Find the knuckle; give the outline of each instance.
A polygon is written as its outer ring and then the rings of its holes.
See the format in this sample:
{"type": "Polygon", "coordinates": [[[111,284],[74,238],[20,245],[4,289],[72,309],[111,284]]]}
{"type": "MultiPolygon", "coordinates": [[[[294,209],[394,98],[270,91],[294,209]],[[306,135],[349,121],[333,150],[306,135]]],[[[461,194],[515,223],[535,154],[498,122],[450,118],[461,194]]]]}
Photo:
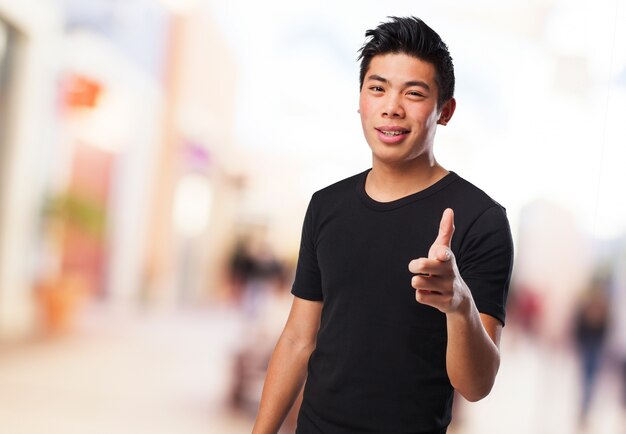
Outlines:
{"type": "Polygon", "coordinates": [[[419,258],[412,260],[409,264],[409,270],[414,273],[418,273],[422,271],[424,268],[424,258],[419,258]]]}
{"type": "Polygon", "coordinates": [[[411,285],[417,290],[422,290],[426,289],[426,285],[427,283],[422,276],[416,275],[411,278],[411,285]]]}
{"type": "Polygon", "coordinates": [[[446,260],[450,259],[451,255],[450,249],[444,246],[442,246],[441,248],[440,246],[438,253],[438,257],[445,261],[446,260]]]}

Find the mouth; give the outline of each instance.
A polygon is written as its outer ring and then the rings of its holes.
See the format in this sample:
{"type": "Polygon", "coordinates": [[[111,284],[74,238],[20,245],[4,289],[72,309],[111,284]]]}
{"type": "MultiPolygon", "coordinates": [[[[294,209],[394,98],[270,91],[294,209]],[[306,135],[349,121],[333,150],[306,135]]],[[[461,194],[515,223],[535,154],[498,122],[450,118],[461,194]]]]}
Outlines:
{"type": "Polygon", "coordinates": [[[410,130],[405,128],[394,126],[384,126],[382,127],[375,127],[375,131],[376,130],[380,139],[385,143],[391,144],[396,143],[404,139],[405,136],[410,133],[410,130]]]}
{"type": "Polygon", "coordinates": [[[394,130],[386,131],[388,130],[377,129],[379,132],[386,136],[390,137],[399,136],[405,134],[406,134],[410,131],[408,130],[394,130]]]}

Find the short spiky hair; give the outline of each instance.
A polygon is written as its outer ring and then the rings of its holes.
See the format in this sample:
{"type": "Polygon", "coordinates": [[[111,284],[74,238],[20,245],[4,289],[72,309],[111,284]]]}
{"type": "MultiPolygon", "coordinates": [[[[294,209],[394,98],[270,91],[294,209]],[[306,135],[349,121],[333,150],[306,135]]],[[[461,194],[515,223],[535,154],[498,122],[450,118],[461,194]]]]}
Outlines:
{"type": "Polygon", "coordinates": [[[365,77],[373,57],[390,53],[403,53],[433,64],[436,70],[435,79],[438,86],[438,96],[437,107],[442,107],[444,103],[454,96],[455,79],[453,62],[447,46],[438,34],[420,19],[415,17],[388,17],[390,21],[382,23],[375,29],[366,31],[365,35],[368,39],[362,47],[358,58],[361,62],[360,67],[360,88],[362,88],[365,77]]]}

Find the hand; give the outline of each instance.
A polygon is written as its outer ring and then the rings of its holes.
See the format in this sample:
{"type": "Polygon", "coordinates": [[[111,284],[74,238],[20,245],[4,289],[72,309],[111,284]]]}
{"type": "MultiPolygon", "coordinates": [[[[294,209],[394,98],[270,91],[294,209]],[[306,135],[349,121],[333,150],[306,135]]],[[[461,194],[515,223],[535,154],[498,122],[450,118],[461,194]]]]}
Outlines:
{"type": "Polygon", "coordinates": [[[411,284],[416,290],[416,301],[434,307],[447,314],[460,311],[471,297],[469,289],[460,276],[454,255],[451,249],[451,242],[454,231],[454,214],[452,209],[448,208],[443,213],[437,238],[429,249],[428,258],[420,258],[412,260],[409,264],[409,271],[416,275],[412,277],[411,284]]]}

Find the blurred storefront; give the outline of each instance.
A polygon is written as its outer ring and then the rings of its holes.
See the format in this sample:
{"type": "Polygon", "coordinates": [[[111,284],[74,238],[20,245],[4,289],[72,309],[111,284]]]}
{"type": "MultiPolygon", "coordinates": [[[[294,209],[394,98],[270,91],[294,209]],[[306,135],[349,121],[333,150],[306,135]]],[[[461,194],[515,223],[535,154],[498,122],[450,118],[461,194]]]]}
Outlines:
{"type": "Polygon", "coordinates": [[[232,120],[235,66],[212,21],[211,13],[203,8],[183,15],[172,3],[149,0],[114,2],[101,0],[19,1],[1,0],[0,5],[0,319],[0,339],[19,339],[42,330],[59,331],[68,328],[87,302],[97,302],[128,313],[144,307],[171,307],[183,304],[197,304],[215,297],[224,280],[243,181],[236,155],[232,120]]]}
{"type": "Polygon", "coordinates": [[[173,15],[169,40],[170,48],[167,76],[165,143],[159,158],[159,177],[155,179],[152,212],[149,220],[146,264],[142,294],[145,301],[162,306],[184,303],[202,303],[214,297],[223,283],[229,248],[233,243],[233,228],[243,179],[236,149],[233,114],[236,68],[228,47],[217,30],[210,12],[205,9],[194,9],[183,15],[173,15]]]}
{"type": "Polygon", "coordinates": [[[19,2],[3,0],[0,4],[1,41],[0,122],[0,336],[4,338],[22,336],[30,332],[35,324],[35,308],[32,297],[32,281],[37,228],[42,194],[52,148],[51,138],[55,135],[54,115],[55,81],[59,68],[58,54],[61,50],[61,10],[54,2],[28,0],[19,2]]]}

